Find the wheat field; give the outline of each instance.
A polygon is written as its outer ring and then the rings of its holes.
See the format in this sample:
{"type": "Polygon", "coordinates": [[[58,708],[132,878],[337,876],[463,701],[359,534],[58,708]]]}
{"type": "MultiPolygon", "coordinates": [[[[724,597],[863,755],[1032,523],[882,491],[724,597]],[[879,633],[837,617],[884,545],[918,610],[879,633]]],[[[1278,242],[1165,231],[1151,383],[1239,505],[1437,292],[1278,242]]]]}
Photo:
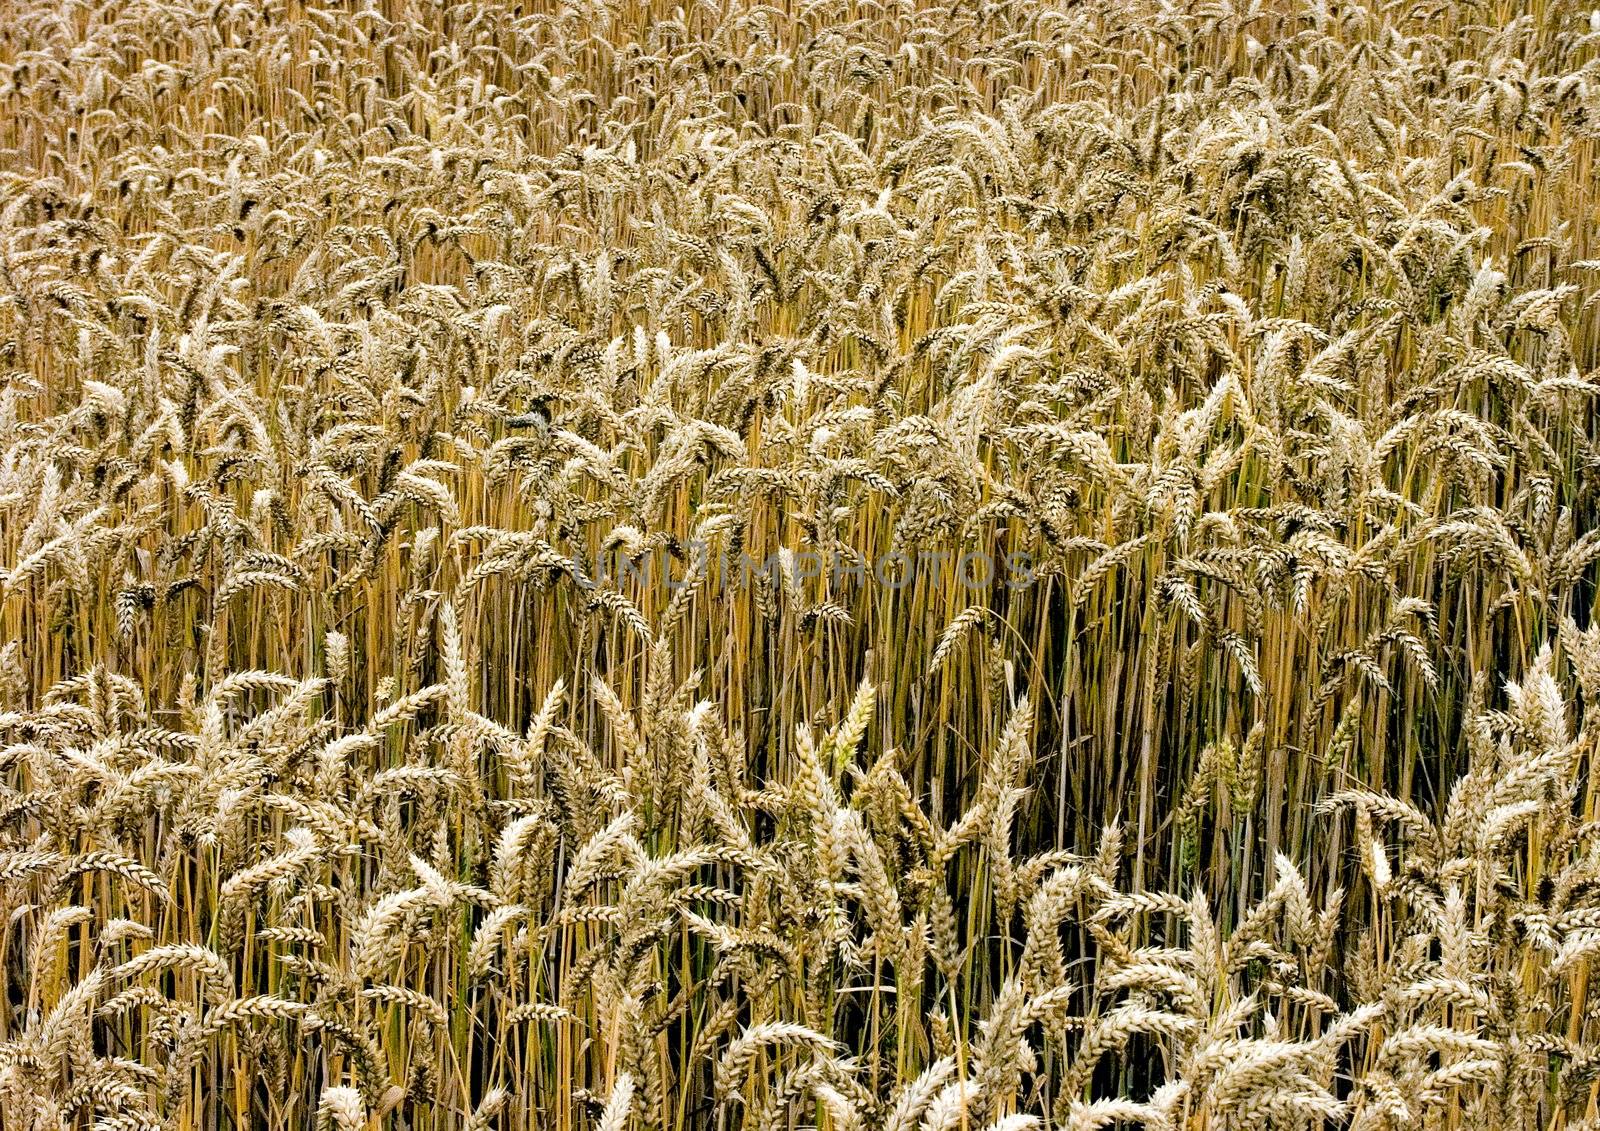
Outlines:
{"type": "Polygon", "coordinates": [[[576,0],[369,0],[317,8],[295,0],[7,0],[0,23],[0,1128],[605,1131],[1600,1130],[1600,619],[1600,13],[1558,0],[948,0],[576,0]]]}

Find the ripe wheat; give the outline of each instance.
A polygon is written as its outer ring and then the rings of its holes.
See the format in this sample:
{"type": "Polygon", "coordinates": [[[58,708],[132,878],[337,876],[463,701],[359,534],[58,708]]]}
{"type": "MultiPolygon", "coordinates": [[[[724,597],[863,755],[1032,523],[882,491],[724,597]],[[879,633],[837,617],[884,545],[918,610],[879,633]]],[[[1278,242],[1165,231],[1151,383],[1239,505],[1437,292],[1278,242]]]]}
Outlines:
{"type": "Polygon", "coordinates": [[[786,0],[785,4],[363,0],[359,4],[17,1],[0,30],[0,1127],[858,1131],[1600,1129],[1600,623],[1600,169],[1600,15],[1567,3],[786,0]]]}

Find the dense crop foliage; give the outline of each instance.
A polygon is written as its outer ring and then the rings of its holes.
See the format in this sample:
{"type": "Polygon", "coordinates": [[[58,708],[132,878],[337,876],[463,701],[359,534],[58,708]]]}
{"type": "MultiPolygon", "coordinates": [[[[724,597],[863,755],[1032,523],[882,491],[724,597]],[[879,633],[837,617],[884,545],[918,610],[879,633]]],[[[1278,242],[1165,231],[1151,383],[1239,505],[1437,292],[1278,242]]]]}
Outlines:
{"type": "Polygon", "coordinates": [[[805,4],[368,0],[363,4],[14,1],[0,38],[0,1127],[941,1131],[1600,1128],[1600,625],[1593,621],[1600,554],[1600,16],[1570,4],[826,0],[805,4]]]}

